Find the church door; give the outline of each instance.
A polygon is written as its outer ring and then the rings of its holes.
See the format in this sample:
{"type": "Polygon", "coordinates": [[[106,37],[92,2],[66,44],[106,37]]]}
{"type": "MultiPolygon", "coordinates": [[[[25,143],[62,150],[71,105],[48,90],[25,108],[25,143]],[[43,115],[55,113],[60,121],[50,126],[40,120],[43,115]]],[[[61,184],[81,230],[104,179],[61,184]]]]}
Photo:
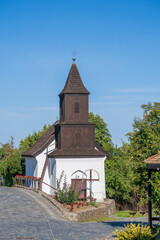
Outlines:
{"type": "Polygon", "coordinates": [[[81,199],[83,199],[81,198],[86,199],[86,180],[84,179],[71,179],[71,185],[74,187],[76,184],[76,193],[77,193],[81,192],[79,198],[81,199]]]}

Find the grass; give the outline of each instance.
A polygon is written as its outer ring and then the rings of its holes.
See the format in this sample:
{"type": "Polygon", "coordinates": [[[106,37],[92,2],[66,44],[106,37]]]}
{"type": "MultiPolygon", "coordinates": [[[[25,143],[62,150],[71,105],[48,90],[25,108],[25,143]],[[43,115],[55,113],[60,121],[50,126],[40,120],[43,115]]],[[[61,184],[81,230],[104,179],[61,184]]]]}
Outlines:
{"type": "MultiPolygon", "coordinates": [[[[105,217],[104,218],[94,219],[89,219],[85,221],[78,221],[81,222],[99,222],[112,221],[116,221],[116,220],[115,218],[105,217]]],[[[129,213],[134,211],[118,211],[113,215],[116,217],[123,217],[130,218],[130,217],[129,213]]],[[[137,212],[134,218],[137,217],[135,218],[141,217],[140,214],[140,212],[137,212]]],[[[146,216],[147,216],[147,214],[143,215],[146,216]]]]}
{"type": "MultiPolygon", "coordinates": [[[[130,217],[129,213],[133,211],[118,211],[113,215],[116,217],[124,217],[129,218],[130,217]]],[[[142,217],[140,215],[140,211],[139,213],[138,211],[134,217],[134,218],[137,217],[135,218],[140,217],[142,217]]],[[[147,214],[143,215],[146,216],[147,216],[147,214]]]]}

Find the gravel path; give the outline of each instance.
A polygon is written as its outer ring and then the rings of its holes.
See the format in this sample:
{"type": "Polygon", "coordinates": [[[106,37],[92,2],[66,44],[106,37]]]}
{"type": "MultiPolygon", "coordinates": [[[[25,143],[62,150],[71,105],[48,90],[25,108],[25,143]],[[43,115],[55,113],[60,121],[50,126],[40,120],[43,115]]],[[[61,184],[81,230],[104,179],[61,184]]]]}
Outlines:
{"type": "MultiPolygon", "coordinates": [[[[41,196],[37,198],[37,194],[21,189],[14,188],[0,187],[0,240],[32,239],[41,240],[96,240],[114,240],[113,234],[112,234],[115,228],[123,228],[124,224],[130,223],[132,219],[119,219],[116,221],[109,222],[89,223],[82,223],[72,222],[67,220],[63,218],[60,212],[50,203],[41,196]]],[[[147,218],[139,218],[134,220],[134,222],[143,222],[147,223],[147,218]]]]}

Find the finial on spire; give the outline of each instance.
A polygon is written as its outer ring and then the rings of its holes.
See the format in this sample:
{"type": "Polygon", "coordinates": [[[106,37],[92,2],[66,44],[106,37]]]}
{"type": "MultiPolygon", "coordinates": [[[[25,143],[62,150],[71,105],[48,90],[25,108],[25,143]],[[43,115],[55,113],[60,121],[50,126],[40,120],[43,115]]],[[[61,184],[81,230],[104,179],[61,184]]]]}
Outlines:
{"type": "Polygon", "coordinates": [[[77,51],[73,51],[72,54],[73,58],[72,56],[73,64],[75,62],[77,53],[75,52],[77,51]]]}

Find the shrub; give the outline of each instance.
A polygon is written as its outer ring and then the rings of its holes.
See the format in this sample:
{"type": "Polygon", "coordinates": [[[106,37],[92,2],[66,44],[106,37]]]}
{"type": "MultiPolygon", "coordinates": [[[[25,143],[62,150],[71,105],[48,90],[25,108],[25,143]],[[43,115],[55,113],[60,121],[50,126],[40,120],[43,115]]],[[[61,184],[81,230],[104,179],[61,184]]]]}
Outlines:
{"type": "Polygon", "coordinates": [[[4,185],[9,187],[13,185],[15,183],[14,176],[18,174],[22,174],[22,168],[20,156],[20,152],[18,150],[14,150],[11,156],[8,156],[4,161],[0,163],[0,174],[3,176],[4,180],[4,185]]]}
{"type": "Polygon", "coordinates": [[[143,225],[138,224],[137,227],[135,224],[131,223],[132,224],[127,224],[127,227],[125,224],[125,228],[124,230],[120,230],[120,232],[117,228],[115,233],[116,237],[115,240],[154,240],[158,239],[156,237],[157,235],[155,234],[153,235],[151,230],[149,226],[143,225]]]}
{"type": "Polygon", "coordinates": [[[62,187],[61,186],[62,179],[64,175],[64,170],[61,175],[59,180],[57,180],[57,191],[55,193],[55,199],[59,201],[60,202],[68,204],[73,203],[77,201],[80,195],[80,191],[79,193],[76,193],[76,184],[74,187],[71,185],[67,184],[66,177],[65,175],[64,180],[62,187]]]}

